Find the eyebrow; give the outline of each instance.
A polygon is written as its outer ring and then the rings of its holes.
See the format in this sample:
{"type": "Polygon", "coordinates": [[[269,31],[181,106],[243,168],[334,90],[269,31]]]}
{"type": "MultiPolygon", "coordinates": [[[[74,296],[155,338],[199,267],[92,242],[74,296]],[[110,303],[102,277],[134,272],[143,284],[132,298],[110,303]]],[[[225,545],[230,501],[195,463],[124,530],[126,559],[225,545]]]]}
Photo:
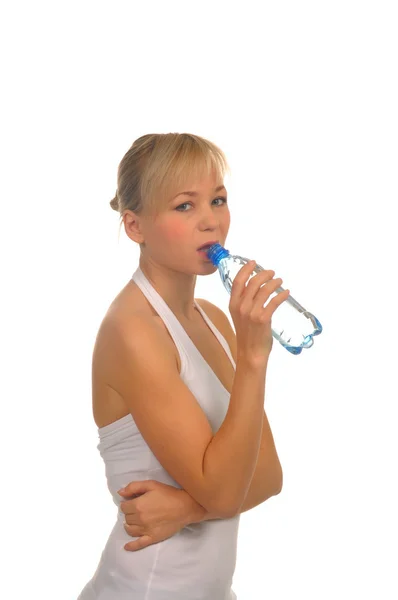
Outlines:
{"type": "MultiPolygon", "coordinates": [[[[181,195],[186,195],[191,197],[195,197],[199,195],[198,192],[192,191],[186,191],[178,193],[176,196],[169,201],[175,200],[174,199],[181,195]]],[[[218,192],[222,190],[223,189],[227,190],[226,189],[224,185],[218,186],[220,187],[215,188],[215,192],[218,192]]]]}

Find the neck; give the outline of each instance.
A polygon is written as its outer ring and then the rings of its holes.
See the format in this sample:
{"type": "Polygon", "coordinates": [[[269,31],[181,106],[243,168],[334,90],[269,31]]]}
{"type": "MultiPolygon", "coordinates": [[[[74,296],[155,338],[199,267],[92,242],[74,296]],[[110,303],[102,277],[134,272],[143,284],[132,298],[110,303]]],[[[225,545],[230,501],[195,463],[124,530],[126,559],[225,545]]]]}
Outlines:
{"type": "Polygon", "coordinates": [[[197,310],[194,303],[194,295],[196,280],[196,275],[187,274],[171,270],[166,270],[156,265],[150,264],[143,261],[141,256],[139,266],[144,275],[170,308],[178,320],[187,322],[196,320],[197,316],[197,310]]]}

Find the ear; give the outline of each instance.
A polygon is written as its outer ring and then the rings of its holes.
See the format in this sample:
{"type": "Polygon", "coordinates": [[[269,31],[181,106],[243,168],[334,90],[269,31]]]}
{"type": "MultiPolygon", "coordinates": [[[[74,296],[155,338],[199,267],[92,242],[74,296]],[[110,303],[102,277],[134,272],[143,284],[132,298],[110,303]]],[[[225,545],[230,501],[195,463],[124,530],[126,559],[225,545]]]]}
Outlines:
{"type": "Polygon", "coordinates": [[[125,210],[122,217],[126,234],[133,241],[139,244],[144,244],[143,221],[140,217],[133,212],[129,210],[125,210]]]}

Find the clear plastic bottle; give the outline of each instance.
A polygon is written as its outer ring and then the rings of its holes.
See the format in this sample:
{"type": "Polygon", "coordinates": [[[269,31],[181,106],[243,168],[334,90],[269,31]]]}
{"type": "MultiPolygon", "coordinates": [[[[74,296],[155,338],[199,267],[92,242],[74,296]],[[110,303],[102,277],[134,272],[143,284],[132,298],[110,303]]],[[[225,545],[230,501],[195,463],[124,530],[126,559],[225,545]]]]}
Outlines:
{"type": "MultiPolygon", "coordinates": [[[[292,354],[299,355],[305,347],[307,349],[313,346],[314,338],[322,332],[322,326],[317,318],[298,303],[290,294],[285,301],[276,309],[272,316],[271,327],[273,337],[292,354]]],[[[207,256],[218,269],[225,288],[230,295],[234,278],[240,270],[250,259],[237,255],[231,255],[229,251],[217,243],[206,250],[207,256]]],[[[250,279],[265,268],[256,264],[250,279]]],[[[283,292],[284,288],[280,287],[272,293],[267,302],[271,300],[278,293],[283,292]]]]}

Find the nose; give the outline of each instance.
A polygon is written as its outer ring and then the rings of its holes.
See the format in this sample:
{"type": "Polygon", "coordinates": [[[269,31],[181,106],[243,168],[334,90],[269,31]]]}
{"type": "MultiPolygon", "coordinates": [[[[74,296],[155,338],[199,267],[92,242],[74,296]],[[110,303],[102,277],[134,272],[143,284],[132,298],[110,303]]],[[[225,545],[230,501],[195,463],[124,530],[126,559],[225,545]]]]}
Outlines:
{"type": "Polygon", "coordinates": [[[207,229],[213,229],[218,226],[219,220],[219,216],[216,211],[218,210],[214,207],[207,207],[202,210],[200,217],[200,223],[207,229]]]}

